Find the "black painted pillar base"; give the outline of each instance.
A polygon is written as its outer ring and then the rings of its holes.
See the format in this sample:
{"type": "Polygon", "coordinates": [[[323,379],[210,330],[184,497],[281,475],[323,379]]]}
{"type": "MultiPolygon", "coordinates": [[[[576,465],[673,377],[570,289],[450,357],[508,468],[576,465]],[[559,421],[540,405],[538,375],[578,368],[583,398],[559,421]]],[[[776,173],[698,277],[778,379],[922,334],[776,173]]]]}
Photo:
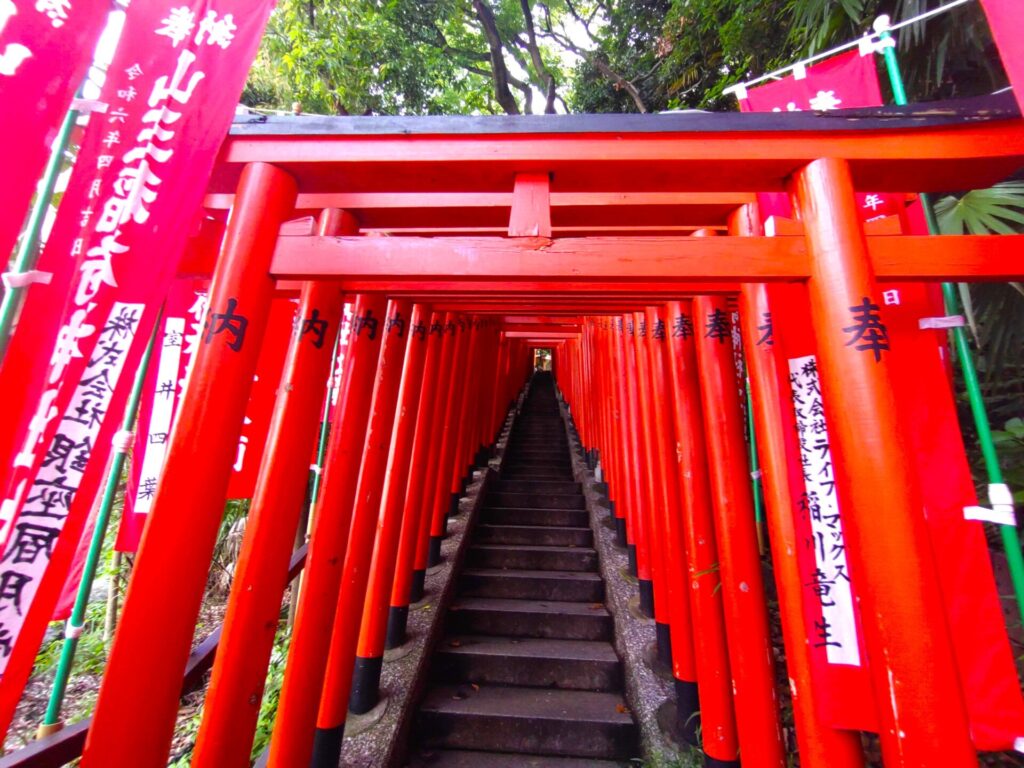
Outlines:
{"type": "Polygon", "coordinates": [[[409,611],[408,606],[390,606],[385,643],[385,650],[391,650],[404,645],[407,639],[407,627],[409,611]]]}
{"type": "Polygon", "coordinates": [[[652,580],[638,579],[639,589],[639,605],[641,613],[648,618],[654,618],[654,589],[652,580]]]}
{"type": "Polygon", "coordinates": [[[409,602],[414,603],[420,602],[423,598],[425,593],[425,570],[414,570],[412,576],[409,602]]]}
{"type": "Polygon", "coordinates": [[[687,743],[695,747],[699,745],[700,717],[698,687],[696,682],[686,681],[675,679],[675,687],[677,706],[677,719],[676,726],[679,736],[687,743]]]}
{"type": "Polygon", "coordinates": [[[740,762],[738,759],[734,760],[721,760],[705,754],[704,757],[704,768],[740,768],[740,762]]]}
{"type": "Polygon", "coordinates": [[[656,622],[656,643],[658,660],[668,668],[672,669],[671,629],[669,624],[656,622]]]}
{"type": "Polygon", "coordinates": [[[349,705],[349,710],[355,714],[365,714],[374,708],[379,701],[379,687],[383,662],[383,657],[364,657],[356,656],[354,666],[349,705]]]}
{"type": "Polygon", "coordinates": [[[629,575],[636,577],[638,576],[637,565],[637,559],[636,544],[627,544],[627,552],[628,562],[627,567],[629,575]]]}
{"type": "Polygon", "coordinates": [[[442,536],[430,536],[429,548],[427,564],[428,568],[440,564],[442,561],[441,554],[442,536]]]}
{"type": "Polygon", "coordinates": [[[340,761],[344,731],[344,724],[331,728],[323,728],[317,727],[315,731],[312,756],[310,763],[310,768],[336,768],[340,761]]]}
{"type": "Polygon", "coordinates": [[[447,516],[449,518],[455,516],[459,513],[459,501],[465,492],[464,487],[461,493],[456,492],[450,494],[450,498],[447,516]]]}
{"type": "Polygon", "coordinates": [[[620,547],[624,548],[628,546],[626,520],[623,518],[616,517],[614,521],[615,527],[615,544],[620,547]]]}
{"type": "Polygon", "coordinates": [[[481,446],[474,458],[474,467],[486,467],[493,454],[491,446],[481,446]]]}

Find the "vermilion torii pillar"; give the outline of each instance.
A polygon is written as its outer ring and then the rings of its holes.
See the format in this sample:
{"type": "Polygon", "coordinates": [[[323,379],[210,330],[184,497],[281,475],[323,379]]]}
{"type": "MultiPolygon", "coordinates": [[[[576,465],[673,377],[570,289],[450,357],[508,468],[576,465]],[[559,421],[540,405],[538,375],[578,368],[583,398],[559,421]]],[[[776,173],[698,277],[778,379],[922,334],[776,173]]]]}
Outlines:
{"type": "Polygon", "coordinates": [[[458,328],[451,360],[451,375],[439,454],[438,467],[433,492],[430,498],[433,504],[427,565],[432,566],[441,563],[441,545],[447,529],[447,515],[458,502],[452,477],[455,473],[456,451],[461,410],[464,406],[466,374],[472,329],[466,317],[455,317],[455,324],[458,328]]]}
{"type": "Polygon", "coordinates": [[[765,594],[755,524],[728,307],[723,297],[698,296],[693,302],[696,345],[718,551],[738,735],[745,768],[782,768],[785,764],[765,594]]]}
{"type": "Polygon", "coordinates": [[[457,328],[455,313],[449,312],[444,315],[442,330],[443,338],[440,356],[439,375],[436,392],[435,413],[432,422],[431,444],[424,482],[419,528],[414,553],[414,564],[409,602],[418,602],[423,598],[426,569],[430,563],[431,537],[435,507],[441,502],[437,497],[438,478],[441,473],[441,457],[443,440],[436,438],[447,428],[454,376],[453,362],[457,346],[457,328]]]}
{"type": "Polygon", "coordinates": [[[887,766],[905,768],[977,766],[977,758],[971,740],[934,563],[929,546],[920,491],[900,429],[888,363],[888,339],[880,298],[858,216],[848,162],[837,159],[818,159],[794,175],[793,189],[810,256],[810,311],[818,353],[818,363],[834,461],[844,469],[836,477],[852,569],[857,571],[863,626],[880,725],[883,758],[887,766]]]}
{"type": "MultiPolygon", "coordinates": [[[[779,349],[762,332],[763,324],[772,324],[768,285],[748,282],[741,287],[740,314],[746,362],[748,367],[759,458],[763,472],[770,543],[790,685],[798,750],[803,768],[862,768],[864,763],[859,734],[853,731],[835,729],[826,725],[816,713],[815,700],[819,693],[813,686],[808,638],[812,636],[804,616],[800,596],[806,587],[799,570],[796,552],[805,544],[798,536],[794,523],[795,500],[790,479],[794,477],[803,482],[799,457],[788,453],[786,446],[793,436],[786,434],[786,425],[794,423],[792,399],[786,388],[785,362],[779,349]]],[[[730,219],[730,234],[737,236],[761,235],[761,225],[755,204],[748,204],[737,210],[730,219]]]]}
{"type": "MultiPolygon", "coordinates": [[[[444,329],[444,315],[435,311],[430,318],[425,362],[414,436],[407,490],[405,495],[400,538],[394,577],[391,587],[385,647],[389,649],[405,644],[410,600],[413,589],[413,577],[417,545],[424,517],[425,499],[424,491],[428,475],[428,467],[432,454],[430,443],[438,412],[444,409],[438,407],[438,386],[442,373],[440,366],[444,329]]],[[[422,535],[423,545],[426,546],[426,536],[422,535]]]]}
{"type": "MultiPolygon", "coordinates": [[[[396,413],[396,404],[408,342],[411,303],[406,300],[391,300],[388,304],[385,323],[381,330],[384,335],[374,381],[374,388],[359,471],[351,522],[334,619],[310,765],[320,767],[337,765],[347,711],[357,641],[369,569],[384,490],[384,482],[396,413]]],[[[305,764],[307,752],[292,755],[293,764],[305,764]]]]}
{"type": "MultiPolygon", "coordinates": [[[[678,468],[683,517],[683,531],[689,578],[689,595],[694,631],[693,637],[700,705],[700,721],[705,764],[710,768],[734,768],[738,763],[738,746],[724,616],[721,595],[721,579],[705,447],[705,434],[695,347],[693,318],[689,307],[675,300],[665,305],[671,342],[669,346],[678,468]]],[[[693,724],[684,721],[677,724],[682,731],[693,724]]]]}
{"type": "Polygon", "coordinates": [[[427,335],[430,312],[428,305],[416,304],[412,310],[408,343],[403,365],[395,419],[384,482],[384,492],[377,523],[377,532],[366,587],[358,645],[355,650],[355,660],[350,707],[357,714],[365,713],[376,706],[384,654],[390,593],[394,581],[396,560],[400,536],[410,528],[403,516],[412,467],[415,433],[420,411],[429,411],[429,405],[420,396],[428,386],[424,379],[424,366],[428,349],[427,335]]]}
{"type": "Polygon", "coordinates": [[[648,538],[649,534],[645,510],[646,502],[643,490],[642,470],[643,464],[640,419],[637,388],[634,335],[636,331],[632,315],[624,315],[622,319],[625,330],[623,336],[623,376],[625,380],[626,420],[628,427],[628,441],[625,447],[631,459],[632,470],[629,474],[631,507],[628,512],[632,525],[632,543],[627,547],[632,573],[637,577],[641,612],[653,619],[653,590],[648,538]]]}
{"type": "Polygon", "coordinates": [[[669,331],[664,306],[650,306],[645,309],[648,331],[648,348],[650,359],[657,460],[660,464],[662,481],[661,513],[656,521],[666,554],[664,563],[671,627],[669,642],[671,650],[670,658],[676,693],[680,722],[690,724],[681,731],[688,742],[697,744],[697,720],[699,711],[697,675],[694,655],[693,636],[694,630],[689,595],[689,578],[680,497],[678,465],[678,441],[675,435],[671,374],[666,349],[669,331]]]}
{"type": "Polygon", "coordinates": [[[355,301],[344,376],[334,416],[323,483],[314,511],[313,526],[304,578],[290,644],[270,749],[268,765],[277,768],[308,763],[329,649],[343,562],[345,556],[358,475],[353,469],[358,466],[362,453],[376,368],[386,319],[387,298],[378,294],[359,294],[355,301]]]}
{"type": "Polygon", "coordinates": [[[274,287],[268,272],[280,225],[293,209],[297,184],[287,173],[271,165],[256,162],[244,168],[210,293],[209,313],[174,430],[102,684],[82,763],[93,768],[165,766],[178,710],[181,686],[224,506],[228,483],[274,287]]]}
{"type": "MultiPolygon", "coordinates": [[[[296,528],[299,524],[309,476],[308,455],[316,440],[323,383],[328,377],[342,310],[342,293],[331,283],[309,282],[303,285],[296,323],[285,363],[242,545],[235,570],[220,641],[203,710],[203,716],[192,758],[194,766],[247,767],[279,616],[296,528]]],[[[337,234],[355,229],[354,219],[338,210],[326,210],[321,214],[319,229],[322,234],[337,234]]]]}

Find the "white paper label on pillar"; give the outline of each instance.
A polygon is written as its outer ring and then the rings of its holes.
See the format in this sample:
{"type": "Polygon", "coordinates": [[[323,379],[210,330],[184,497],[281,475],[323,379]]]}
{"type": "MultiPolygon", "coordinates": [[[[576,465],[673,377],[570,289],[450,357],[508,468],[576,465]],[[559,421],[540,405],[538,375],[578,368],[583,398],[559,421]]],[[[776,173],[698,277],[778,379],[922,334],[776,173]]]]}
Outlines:
{"type": "Polygon", "coordinates": [[[150,511],[158,482],[165,462],[169,437],[179,395],[178,377],[186,328],[186,319],[182,317],[166,317],[164,327],[152,397],[152,407],[142,455],[135,459],[141,461],[141,470],[133,508],[135,514],[146,514],[150,511]]]}
{"type": "Polygon", "coordinates": [[[811,529],[816,568],[812,579],[804,587],[820,605],[822,617],[809,632],[809,641],[815,648],[824,648],[829,663],[857,666],[861,664],[852,594],[835,484],[835,476],[815,357],[811,355],[788,360],[792,395],[799,441],[805,490],[798,502],[798,512],[807,516],[811,529]]]}

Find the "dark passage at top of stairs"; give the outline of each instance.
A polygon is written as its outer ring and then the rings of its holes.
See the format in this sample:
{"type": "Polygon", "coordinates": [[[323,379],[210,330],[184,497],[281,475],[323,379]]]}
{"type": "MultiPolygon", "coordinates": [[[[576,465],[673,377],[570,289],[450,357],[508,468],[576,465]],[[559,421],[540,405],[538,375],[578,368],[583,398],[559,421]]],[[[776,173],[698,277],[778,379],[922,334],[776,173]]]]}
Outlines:
{"type": "Polygon", "coordinates": [[[513,428],[500,479],[491,485],[471,540],[465,564],[458,581],[458,596],[447,617],[446,633],[432,659],[431,684],[417,712],[409,764],[413,768],[610,768],[624,764],[639,753],[637,728],[622,696],[622,667],[612,645],[613,621],[604,604],[604,591],[580,485],[573,481],[568,444],[550,374],[538,373],[513,428]]]}

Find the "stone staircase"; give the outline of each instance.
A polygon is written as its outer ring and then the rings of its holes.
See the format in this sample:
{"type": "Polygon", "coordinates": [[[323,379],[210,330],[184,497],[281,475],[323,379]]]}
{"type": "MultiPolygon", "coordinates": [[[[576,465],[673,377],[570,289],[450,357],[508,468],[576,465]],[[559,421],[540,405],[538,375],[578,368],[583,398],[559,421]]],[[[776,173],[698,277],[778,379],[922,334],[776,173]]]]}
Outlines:
{"type": "Polygon", "coordinates": [[[538,374],[513,429],[500,479],[492,484],[476,525],[458,582],[458,595],[447,616],[446,633],[432,658],[431,683],[416,716],[409,766],[413,768],[613,768],[638,755],[638,731],[622,696],[622,666],[612,646],[613,620],[604,605],[604,592],[582,492],[572,477],[568,445],[549,374],[538,374]]]}

